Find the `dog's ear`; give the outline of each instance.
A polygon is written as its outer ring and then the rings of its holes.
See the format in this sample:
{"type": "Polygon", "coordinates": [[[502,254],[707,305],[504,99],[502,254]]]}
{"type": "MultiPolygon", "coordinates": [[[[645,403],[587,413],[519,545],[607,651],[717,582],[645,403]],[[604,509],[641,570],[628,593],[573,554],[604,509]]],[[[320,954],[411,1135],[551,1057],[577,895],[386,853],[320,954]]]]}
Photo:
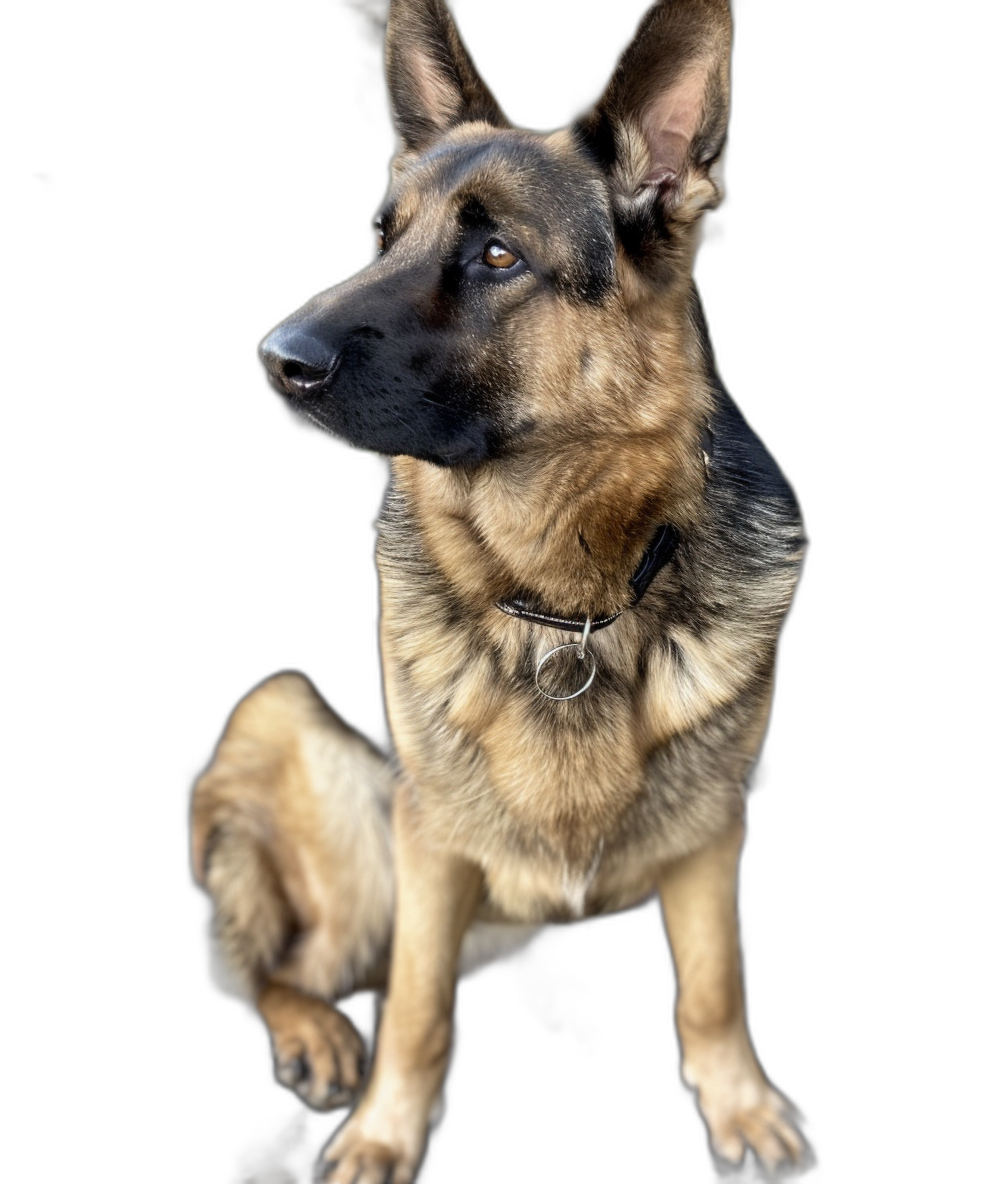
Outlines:
{"type": "Polygon", "coordinates": [[[728,0],[663,0],[646,13],[634,39],[624,53],[597,107],[575,126],[578,133],[609,174],[618,198],[655,206],[667,221],[691,221],[719,201],[720,193],[709,172],[724,146],[728,119],[731,19],[728,0]]]}
{"type": "Polygon", "coordinates": [[[498,127],[508,127],[508,122],[472,63],[443,0],[391,0],[386,39],[386,70],[392,108],[397,128],[407,149],[420,150],[453,126],[470,121],[484,121],[498,127]]]}

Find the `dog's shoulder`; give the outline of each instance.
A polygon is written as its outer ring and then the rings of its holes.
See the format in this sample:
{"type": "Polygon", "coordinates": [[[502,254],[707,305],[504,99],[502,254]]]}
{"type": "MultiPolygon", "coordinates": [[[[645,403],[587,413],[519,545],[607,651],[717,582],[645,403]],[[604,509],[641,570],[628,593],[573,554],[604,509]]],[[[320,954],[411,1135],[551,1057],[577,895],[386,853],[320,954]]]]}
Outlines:
{"type": "Polygon", "coordinates": [[[765,527],[787,544],[787,549],[804,542],[801,513],[796,495],[774,458],[745,418],[717,375],[714,374],[715,405],[710,424],[710,472],[709,493],[728,520],[727,525],[752,525],[754,517],[765,520],[765,527]]]}

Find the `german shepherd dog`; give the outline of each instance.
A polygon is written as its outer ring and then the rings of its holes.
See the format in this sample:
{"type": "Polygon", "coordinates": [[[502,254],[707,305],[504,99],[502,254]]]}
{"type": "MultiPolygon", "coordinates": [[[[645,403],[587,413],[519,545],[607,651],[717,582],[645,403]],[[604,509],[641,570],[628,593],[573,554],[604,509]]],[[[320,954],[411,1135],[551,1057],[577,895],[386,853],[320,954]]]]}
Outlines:
{"type": "Polygon", "coordinates": [[[791,488],[721,385],[691,272],[701,215],[721,197],[714,171],[727,135],[731,25],[728,0],[663,0],[648,12],[597,106],[568,129],[543,135],[511,127],[477,72],[442,0],[392,0],[386,39],[387,76],[400,143],[378,227],[378,258],[357,276],[313,298],[266,337],[259,350],[271,381],[295,408],[328,432],[391,458],[391,482],[378,524],[382,665],[394,754],[389,760],[339,719],[299,673],[270,678],[239,704],[193,797],[195,873],[214,899],[216,931],[230,962],[250,986],[271,1035],[278,1079],[319,1109],[360,1100],[321,1155],[320,1178],[332,1184],[407,1184],[416,1176],[449,1059],[456,974],[464,936],[475,921],[545,923],[618,910],[659,894],[678,979],[676,1014],[684,1081],[695,1090],[716,1159],[739,1164],[750,1150],[769,1171],[807,1160],[796,1113],[767,1080],[750,1042],[743,1000],[736,899],[746,783],[768,721],[777,637],[798,577],[805,539],[791,488]],[[360,1037],[331,1001],[362,986],[388,987],[373,1065],[365,1081],[360,1037]]]}

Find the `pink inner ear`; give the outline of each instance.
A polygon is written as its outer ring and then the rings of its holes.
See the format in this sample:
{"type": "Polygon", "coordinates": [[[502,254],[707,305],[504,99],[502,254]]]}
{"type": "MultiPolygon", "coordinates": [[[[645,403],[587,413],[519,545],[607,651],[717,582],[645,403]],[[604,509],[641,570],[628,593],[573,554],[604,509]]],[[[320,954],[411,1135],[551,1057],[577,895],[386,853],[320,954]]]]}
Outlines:
{"type": "Polygon", "coordinates": [[[680,176],[686,164],[691,143],[699,127],[702,115],[707,78],[707,69],[699,63],[688,69],[676,79],[675,83],[659,94],[643,111],[641,126],[649,151],[651,166],[643,184],[660,184],[680,176]]]}
{"type": "Polygon", "coordinates": [[[682,173],[689,152],[690,139],[683,134],[660,129],[651,136],[645,128],[651,156],[652,166],[641,184],[648,186],[670,183],[682,173]]]}

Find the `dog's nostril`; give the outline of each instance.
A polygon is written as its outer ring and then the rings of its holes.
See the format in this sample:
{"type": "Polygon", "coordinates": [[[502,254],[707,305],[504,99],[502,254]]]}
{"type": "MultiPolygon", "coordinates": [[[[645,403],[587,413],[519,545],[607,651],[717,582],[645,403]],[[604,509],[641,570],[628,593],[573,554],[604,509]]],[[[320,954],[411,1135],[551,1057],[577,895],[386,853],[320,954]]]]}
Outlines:
{"type": "Polygon", "coordinates": [[[304,395],[317,393],[328,384],[332,371],[310,366],[298,361],[288,359],[283,362],[281,370],[284,385],[293,393],[304,395]]]}

